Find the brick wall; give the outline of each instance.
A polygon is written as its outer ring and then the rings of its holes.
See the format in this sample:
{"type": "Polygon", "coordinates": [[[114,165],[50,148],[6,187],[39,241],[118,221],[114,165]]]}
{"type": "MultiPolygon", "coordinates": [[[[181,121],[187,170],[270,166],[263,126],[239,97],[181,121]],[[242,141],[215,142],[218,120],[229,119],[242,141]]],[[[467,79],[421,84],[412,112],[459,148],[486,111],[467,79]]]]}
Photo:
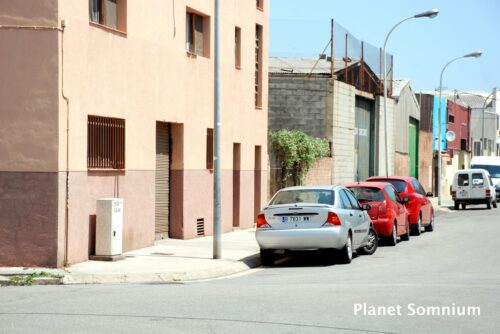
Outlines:
{"type": "Polygon", "coordinates": [[[332,168],[332,158],[327,157],[318,160],[311,168],[306,176],[304,181],[304,185],[326,185],[331,184],[332,168]]]}

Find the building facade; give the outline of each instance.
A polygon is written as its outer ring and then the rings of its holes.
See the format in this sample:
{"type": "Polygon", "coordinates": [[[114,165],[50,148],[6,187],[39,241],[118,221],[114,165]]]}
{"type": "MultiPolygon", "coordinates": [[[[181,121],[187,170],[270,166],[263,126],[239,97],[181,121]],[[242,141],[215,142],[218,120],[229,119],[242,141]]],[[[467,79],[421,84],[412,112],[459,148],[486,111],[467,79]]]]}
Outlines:
{"type": "MultiPolygon", "coordinates": [[[[73,2],[57,0],[2,2],[0,6],[1,71],[4,83],[0,89],[2,126],[0,134],[0,266],[61,266],[85,261],[94,252],[96,199],[117,196],[124,199],[123,251],[151,246],[156,238],[192,238],[213,233],[214,3],[201,0],[149,1],[147,7],[143,2],[122,0],[94,0],[73,2]]],[[[253,226],[255,214],[266,201],[267,121],[267,71],[269,31],[269,1],[221,2],[220,23],[221,101],[222,231],[253,226]]]]}
{"type": "MultiPolygon", "coordinates": [[[[363,180],[369,176],[385,174],[385,127],[383,119],[383,102],[381,84],[368,66],[359,60],[345,68],[343,60],[335,59],[335,77],[331,77],[331,65],[329,61],[310,58],[289,58],[271,57],[269,72],[269,129],[273,131],[284,129],[297,129],[313,137],[327,138],[331,144],[331,177],[327,183],[339,184],[356,180],[363,180]],[[346,79],[347,73],[357,78],[367,78],[354,81],[358,84],[352,84],[346,79]]],[[[394,114],[395,103],[393,99],[388,98],[387,110],[388,118],[389,175],[393,175],[394,147],[394,114]]]]}

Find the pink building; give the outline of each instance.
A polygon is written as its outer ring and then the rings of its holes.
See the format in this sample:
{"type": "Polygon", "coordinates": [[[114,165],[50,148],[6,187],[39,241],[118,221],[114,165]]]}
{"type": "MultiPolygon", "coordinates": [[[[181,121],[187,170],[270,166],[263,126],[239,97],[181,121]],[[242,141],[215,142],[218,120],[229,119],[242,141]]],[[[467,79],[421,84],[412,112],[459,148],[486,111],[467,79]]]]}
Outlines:
{"type": "MultiPolygon", "coordinates": [[[[151,246],[156,238],[192,238],[213,233],[213,163],[214,1],[198,0],[146,1],[108,0],[71,1],[53,0],[26,0],[0,2],[0,72],[2,76],[0,93],[0,266],[63,266],[85,261],[94,252],[96,199],[107,197],[124,198],[123,251],[151,246]]],[[[266,200],[267,139],[269,0],[221,1],[222,211],[223,232],[252,227],[255,215],[266,200]]]]}

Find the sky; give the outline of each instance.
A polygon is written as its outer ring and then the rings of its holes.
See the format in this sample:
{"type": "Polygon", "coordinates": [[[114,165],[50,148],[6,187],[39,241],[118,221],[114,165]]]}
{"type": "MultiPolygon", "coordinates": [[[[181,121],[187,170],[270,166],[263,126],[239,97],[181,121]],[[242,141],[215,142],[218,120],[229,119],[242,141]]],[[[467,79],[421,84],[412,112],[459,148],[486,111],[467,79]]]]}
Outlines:
{"type": "Polygon", "coordinates": [[[387,52],[394,54],[395,79],[409,79],[415,91],[434,91],[439,85],[440,73],[448,61],[480,49],[484,54],[479,58],[463,58],[448,66],[443,75],[443,89],[465,92],[480,91],[491,92],[494,87],[500,88],[500,0],[354,0],[269,0],[271,8],[270,17],[270,56],[315,56],[322,52],[330,37],[330,22],[332,18],[357,38],[378,47],[382,47],[385,38],[390,29],[401,20],[434,8],[439,10],[439,15],[433,19],[426,18],[412,19],[403,23],[394,30],[387,43],[387,52]]]}

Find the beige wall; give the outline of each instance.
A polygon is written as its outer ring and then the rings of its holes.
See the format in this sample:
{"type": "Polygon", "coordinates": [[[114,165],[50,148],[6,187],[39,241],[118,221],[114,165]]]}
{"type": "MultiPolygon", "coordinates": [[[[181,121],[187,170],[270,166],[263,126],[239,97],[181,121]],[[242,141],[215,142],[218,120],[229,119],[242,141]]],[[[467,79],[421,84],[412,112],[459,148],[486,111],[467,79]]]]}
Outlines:
{"type": "MultiPolygon", "coordinates": [[[[141,1],[127,1],[126,32],[118,32],[89,22],[88,1],[27,1],[0,2],[0,24],[57,25],[62,19],[68,23],[64,33],[53,31],[0,31],[0,68],[4,84],[0,90],[2,123],[0,130],[0,172],[11,171],[53,172],[50,186],[58,189],[43,223],[50,223],[52,234],[45,239],[50,246],[43,261],[37,260],[40,265],[60,266],[64,257],[66,188],[66,163],[69,167],[68,260],[70,264],[86,260],[92,249],[92,228],[96,199],[115,195],[124,198],[124,250],[148,246],[154,242],[155,168],[155,121],[175,123],[172,172],[175,201],[171,211],[178,217],[172,230],[173,237],[195,238],[196,218],[205,218],[207,234],[211,234],[213,174],[206,170],[206,128],[213,128],[214,14],[213,2],[201,0],[167,1],[149,0],[147,6],[141,1]],[[91,172],[87,170],[87,115],[124,118],[126,126],[126,170],[121,172],[91,172]],[[187,6],[210,17],[210,57],[189,57],[185,48],[185,23],[187,6]],[[68,109],[62,93],[70,99],[68,109]],[[69,123],[69,146],[65,135],[69,123]]],[[[263,25],[263,69],[267,69],[269,41],[269,1],[265,1],[264,11],[256,10],[254,0],[239,1],[221,1],[221,67],[222,151],[223,187],[222,191],[223,231],[232,230],[232,164],[233,143],[241,143],[240,227],[253,227],[255,207],[262,207],[266,201],[267,123],[267,70],[263,71],[262,110],[254,107],[255,24],[263,25]],[[254,188],[255,178],[255,145],[261,146],[261,196],[256,196],[249,188],[254,188]],[[234,34],[235,25],[241,28],[241,69],[235,69],[234,34]],[[260,203],[254,203],[254,198],[260,198],[260,203]]],[[[15,231],[15,221],[0,225],[0,231],[15,231]]],[[[38,184],[31,182],[33,186],[42,186],[48,182],[44,177],[38,184]]],[[[19,193],[20,202],[34,200],[19,193]]],[[[38,221],[28,220],[25,230],[38,221]]],[[[7,245],[10,252],[17,252],[11,245],[7,245]]],[[[2,244],[5,234],[0,234],[2,244]]]]}

